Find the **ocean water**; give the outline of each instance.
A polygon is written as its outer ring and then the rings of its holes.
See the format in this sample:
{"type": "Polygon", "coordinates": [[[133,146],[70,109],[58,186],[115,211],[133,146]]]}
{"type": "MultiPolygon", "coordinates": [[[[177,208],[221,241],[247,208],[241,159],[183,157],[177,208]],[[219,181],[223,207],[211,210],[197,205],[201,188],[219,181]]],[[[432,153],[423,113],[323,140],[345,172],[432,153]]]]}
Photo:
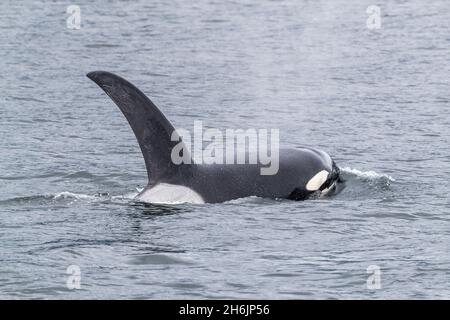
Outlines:
{"type": "Polygon", "coordinates": [[[450,161],[449,138],[450,6],[448,1],[256,1],[98,1],[76,0],[81,12],[81,29],[67,29],[67,1],[5,1],[0,6],[0,299],[130,299],[239,298],[312,299],[450,298],[450,210],[449,189],[450,161]],[[217,128],[279,128],[282,147],[312,146],[329,152],[343,170],[347,187],[336,197],[300,202],[249,197],[220,204],[190,205],[143,205],[132,200],[138,189],[146,186],[146,173],[139,147],[128,124],[116,106],[85,74],[94,70],[107,70],[124,76],[150,96],[176,127],[192,128],[194,120],[202,120],[205,126],[217,128]],[[382,12],[380,29],[368,29],[366,7],[377,4],[382,12]],[[69,275],[67,269],[80,270],[81,274],[69,275]]]}

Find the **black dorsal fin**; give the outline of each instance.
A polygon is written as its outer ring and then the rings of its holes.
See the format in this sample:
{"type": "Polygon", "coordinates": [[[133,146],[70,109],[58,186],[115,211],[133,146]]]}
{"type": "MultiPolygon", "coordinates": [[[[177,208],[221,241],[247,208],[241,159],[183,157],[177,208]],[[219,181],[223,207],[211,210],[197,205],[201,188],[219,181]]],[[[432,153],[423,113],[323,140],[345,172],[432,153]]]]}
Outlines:
{"type": "MultiPolygon", "coordinates": [[[[150,99],[131,83],[124,79],[114,74],[103,71],[95,71],[87,74],[88,77],[101,87],[120,109],[128,121],[137,139],[144,158],[148,175],[149,184],[154,184],[161,181],[169,181],[181,174],[180,169],[187,166],[182,164],[177,166],[171,159],[171,153],[174,146],[183,142],[177,141],[171,141],[171,137],[175,129],[158,108],[154,105],[150,99]]],[[[184,158],[190,159],[190,155],[184,155],[184,158]]],[[[184,152],[187,152],[187,148],[183,147],[184,152]]]]}

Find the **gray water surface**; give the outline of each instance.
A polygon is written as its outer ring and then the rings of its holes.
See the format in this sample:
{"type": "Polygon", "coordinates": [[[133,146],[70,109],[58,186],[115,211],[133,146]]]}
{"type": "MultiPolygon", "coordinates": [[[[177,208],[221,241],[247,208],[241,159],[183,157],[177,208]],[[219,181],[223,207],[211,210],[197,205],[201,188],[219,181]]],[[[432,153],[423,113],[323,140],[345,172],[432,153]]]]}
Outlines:
{"type": "Polygon", "coordinates": [[[449,60],[450,54],[450,4],[447,0],[427,1],[201,1],[97,1],[77,0],[81,10],[81,30],[71,30],[66,27],[68,1],[1,1],[0,14],[0,298],[86,299],[91,298],[314,298],[450,298],[449,216],[450,134],[449,60]],[[282,147],[312,146],[328,151],[344,171],[348,187],[334,198],[301,202],[252,198],[240,199],[221,204],[156,206],[136,203],[132,198],[146,183],[146,171],[139,147],[128,124],[116,106],[85,74],[94,70],[107,70],[124,76],[150,96],[176,127],[192,128],[194,120],[202,120],[205,126],[220,128],[279,128],[282,147]],[[369,30],[366,25],[368,5],[380,5],[382,17],[381,29],[369,30]],[[69,265],[77,265],[81,271],[81,290],[71,290],[66,286],[69,265]],[[367,288],[367,268],[372,265],[380,267],[381,289],[367,288]]]}

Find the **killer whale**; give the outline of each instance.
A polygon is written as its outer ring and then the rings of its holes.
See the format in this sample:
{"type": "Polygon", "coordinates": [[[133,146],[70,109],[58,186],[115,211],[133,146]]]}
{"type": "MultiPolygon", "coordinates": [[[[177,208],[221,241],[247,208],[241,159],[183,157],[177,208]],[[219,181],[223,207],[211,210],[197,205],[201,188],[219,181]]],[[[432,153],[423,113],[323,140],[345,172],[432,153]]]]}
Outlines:
{"type": "Polygon", "coordinates": [[[260,175],[261,164],[205,164],[187,163],[175,164],[171,158],[172,149],[180,142],[172,141],[171,137],[175,129],[163,114],[149,98],[130,82],[112,73],[104,71],[94,71],[87,74],[88,78],[95,82],[114,102],[125,116],[135,135],[143,155],[148,177],[148,185],[135,197],[139,201],[153,203],[217,203],[245,197],[254,196],[266,198],[282,198],[294,200],[303,200],[328,194],[336,190],[337,184],[340,180],[340,170],[328,154],[323,151],[309,148],[295,149],[279,149],[279,168],[277,173],[273,175],[260,175]]]}

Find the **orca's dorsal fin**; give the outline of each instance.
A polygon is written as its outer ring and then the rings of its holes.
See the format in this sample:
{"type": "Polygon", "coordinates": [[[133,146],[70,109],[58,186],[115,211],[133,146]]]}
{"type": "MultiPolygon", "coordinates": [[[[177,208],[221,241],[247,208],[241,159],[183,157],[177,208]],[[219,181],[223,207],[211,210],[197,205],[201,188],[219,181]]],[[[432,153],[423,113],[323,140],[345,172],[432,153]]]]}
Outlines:
{"type": "MultiPolygon", "coordinates": [[[[103,71],[95,71],[87,74],[88,77],[101,87],[120,109],[128,121],[137,139],[145,161],[149,182],[149,184],[153,184],[163,181],[169,181],[182,174],[181,168],[187,166],[182,164],[178,165],[173,162],[171,158],[171,153],[174,146],[182,141],[171,141],[171,137],[175,129],[158,108],[154,105],[150,99],[131,83],[124,79],[114,74],[103,71]]],[[[190,155],[184,155],[183,158],[190,158],[190,155]]],[[[184,145],[183,152],[188,152],[184,145]]]]}

